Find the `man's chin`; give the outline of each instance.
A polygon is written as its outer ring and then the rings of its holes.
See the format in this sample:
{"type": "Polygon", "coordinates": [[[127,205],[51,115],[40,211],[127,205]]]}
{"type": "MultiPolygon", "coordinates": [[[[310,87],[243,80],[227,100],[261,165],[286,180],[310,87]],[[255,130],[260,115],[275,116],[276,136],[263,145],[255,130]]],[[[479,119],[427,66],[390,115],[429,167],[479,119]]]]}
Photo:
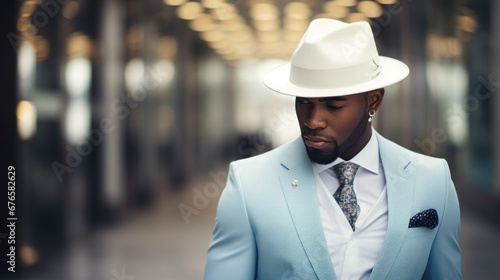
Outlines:
{"type": "Polygon", "coordinates": [[[339,155],[339,153],[338,148],[335,148],[332,153],[331,151],[330,153],[324,151],[313,149],[308,147],[306,148],[307,154],[308,156],[311,161],[315,163],[325,165],[331,163],[337,159],[339,155]]]}

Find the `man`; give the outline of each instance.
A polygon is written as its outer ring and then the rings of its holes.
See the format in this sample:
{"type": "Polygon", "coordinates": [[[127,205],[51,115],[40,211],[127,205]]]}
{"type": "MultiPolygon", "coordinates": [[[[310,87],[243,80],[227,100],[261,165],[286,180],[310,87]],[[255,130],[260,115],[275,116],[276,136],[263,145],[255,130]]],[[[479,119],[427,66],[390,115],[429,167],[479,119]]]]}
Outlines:
{"type": "Polygon", "coordinates": [[[461,279],[461,254],[458,242],[460,216],[457,196],[446,161],[414,153],[380,136],[371,126],[371,121],[381,104],[384,94],[384,87],[399,82],[410,73],[405,64],[397,60],[379,56],[370,27],[365,21],[350,24],[328,19],[318,19],[311,22],[291,59],[291,63],[270,71],[264,78],[264,83],[273,90],[285,94],[296,96],[296,110],[302,136],[274,150],[259,156],[231,163],[227,184],[220,199],[214,232],[208,254],[205,276],[207,280],[280,279],[461,279]]]}

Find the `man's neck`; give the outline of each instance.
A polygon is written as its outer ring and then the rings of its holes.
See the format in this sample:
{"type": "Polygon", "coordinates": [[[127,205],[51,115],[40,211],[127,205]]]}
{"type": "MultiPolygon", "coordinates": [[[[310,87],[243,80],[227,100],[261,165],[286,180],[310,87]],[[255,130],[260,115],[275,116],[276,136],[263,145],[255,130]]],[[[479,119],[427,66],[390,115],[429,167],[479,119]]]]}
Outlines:
{"type": "Polygon", "coordinates": [[[367,126],[364,132],[354,144],[348,149],[342,153],[339,157],[347,161],[351,159],[359,153],[368,143],[372,135],[372,129],[371,125],[367,125],[367,126]]]}

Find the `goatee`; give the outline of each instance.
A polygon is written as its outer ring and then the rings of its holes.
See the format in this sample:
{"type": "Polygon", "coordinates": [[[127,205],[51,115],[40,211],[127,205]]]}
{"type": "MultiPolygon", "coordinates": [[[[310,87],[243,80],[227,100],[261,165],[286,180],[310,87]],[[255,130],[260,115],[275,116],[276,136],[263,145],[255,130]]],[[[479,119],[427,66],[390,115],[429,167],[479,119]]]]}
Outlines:
{"type": "Polygon", "coordinates": [[[309,158],[312,162],[319,164],[325,165],[330,163],[334,161],[339,157],[340,153],[340,151],[336,140],[332,138],[332,143],[335,147],[333,151],[330,153],[326,153],[323,151],[317,149],[311,148],[306,145],[306,151],[309,158]]]}

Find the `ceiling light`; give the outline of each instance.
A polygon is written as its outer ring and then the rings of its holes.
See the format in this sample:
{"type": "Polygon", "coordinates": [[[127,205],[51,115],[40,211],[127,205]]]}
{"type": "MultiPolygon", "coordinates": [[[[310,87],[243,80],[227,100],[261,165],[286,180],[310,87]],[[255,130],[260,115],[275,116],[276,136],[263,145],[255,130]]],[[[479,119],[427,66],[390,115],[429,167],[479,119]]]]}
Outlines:
{"type": "Polygon", "coordinates": [[[69,57],[79,56],[90,57],[92,52],[92,48],[93,46],[92,41],[89,36],[86,35],[82,33],[72,33],[68,38],[66,42],[66,52],[69,57]]]}
{"type": "Polygon", "coordinates": [[[223,0],[201,0],[201,3],[205,8],[212,9],[219,7],[222,4],[220,3],[224,3],[223,0]]]}
{"type": "Polygon", "coordinates": [[[232,32],[231,31],[230,39],[235,42],[241,42],[246,41],[252,39],[252,32],[248,29],[244,28],[236,31],[232,32]]]}
{"type": "Polygon", "coordinates": [[[275,5],[268,3],[259,3],[252,6],[250,12],[250,16],[255,20],[262,20],[264,21],[277,19],[279,12],[275,5]]]}
{"type": "Polygon", "coordinates": [[[279,21],[276,19],[277,20],[261,21],[254,21],[254,25],[255,29],[260,30],[275,30],[279,29],[279,25],[280,25],[279,21]]]}
{"type": "Polygon", "coordinates": [[[303,33],[302,31],[299,31],[285,30],[283,36],[284,39],[289,42],[296,42],[300,41],[301,37],[302,37],[303,33]]]}
{"type": "Polygon", "coordinates": [[[187,1],[185,0],[164,0],[164,2],[166,5],[173,6],[179,6],[187,1]]]}
{"type": "Polygon", "coordinates": [[[206,31],[211,29],[215,26],[211,16],[207,14],[200,14],[197,18],[189,22],[190,27],[194,30],[199,32],[206,31]]]}
{"type": "Polygon", "coordinates": [[[182,19],[187,20],[192,20],[198,17],[203,12],[203,8],[199,2],[187,2],[180,6],[177,11],[177,15],[182,19]]]}
{"type": "Polygon", "coordinates": [[[216,52],[220,54],[227,54],[235,52],[234,47],[231,45],[227,45],[227,47],[215,49],[216,52]]]}
{"type": "Polygon", "coordinates": [[[20,15],[21,17],[25,16],[30,17],[36,9],[37,5],[36,1],[32,1],[32,0],[30,1],[25,1],[22,5],[21,9],[20,10],[20,15]]]}
{"type": "Polygon", "coordinates": [[[357,1],[355,0],[334,0],[336,4],[341,5],[339,6],[350,7],[355,6],[357,3],[357,1]]]}
{"type": "Polygon", "coordinates": [[[346,17],[349,13],[349,12],[348,8],[339,5],[335,2],[326,2],[323,6],[323,8],[328,18],[341,19],[346,17]]]}
{"type": "Polygon", "coordinates": [[[297,19],[308,19],[311,15],[310,7],[306,4],[302,2],[292,2],[288,4],[287,4],[284,9],[285,13],[288,18],[297,19]]]}
{"type": "Polygon", "coordinates": [[[377,0],[380,4],[389,5],[394,4],[398,2],[398,0],[377,0]]]}
{"type": "Polygon", "coordinates": [[[232,45],[229,41],[225,40],[219,40],[221,41],[208,42],[211,47],[216,50],[223,49],[231,48],[232,46],[232,45]]]}
{"type": "Polygon", "coordinates": [[[221,22],[221,27],[223,30],[230,31],[240,30],[245,28],[247,26],[246,25],[243,19],[239,15],[226,20],[225,20],[221,22]]]}
{"type": "Polygon", "coordinates": [[[17,124],[18,132],[19,136],[22,140],[26,140],[32,138],[36,131],[37,118],[37,114],[36,107],[30,101],[23,100],[18,103],[16,108],[17,124]]]}
{"type": "Polygon", "coordinates": [[[215,19],[223,21],[232,19],[233,18],[238,16],[238,11],[236,7],[233,5],[234,4],[221,2],[218,6],[211,11],[212,15],[215,19]]]}
{"type": "Polygon", "coordinates": [[[309,25],[310,21],[309,19],[299,19],[285,18],[283,24],[285,28],[293,30],[298,29],[305,30],[305,28],[309,25]]]}
{"type": "Polygon", "coordinates": [[[350,23],[362,21],[369,21],[367,17],[364,14],[360,13],[351,13],[346,19],[346,21],[350,23]]]}
{"type": "Polygon", "coordinates": [[[175,56],[177,51],[177,42],[173,37],[167,36],[163,36],[158,39],[158,40],[156,44],[156,51],[158,56],[162,59],[166,59],[170,60],[174,59],[175,56]]]}
{"type": "Polygon", "coordinates": [[[363,13],[366,17],[373,18],[377,18],[381,16],[383,11],[382,10],[381,6],[377,3],[372,1],[362,1],[358,3],[357,8],[359,12],[363,13]]]}
{"type": "Polygon", "coordinates": [[[65,5],[62,11],[62,13],[63,17],[67,19],[71,19],[75,17],[78,13],[80,9],[80,5],[79,3],[75,1],[71,1],[65,5]]]}
{"type": "Polygon", "coordinates": [[[261,42],[275,42],[279,40],[280,40],[281,36],[280,34],[282,34],[277,30],[274,30],[270,31],[261,31],[257,33],[257,36],[261,42]]]}
{"type": "Polygon", "coordinates": [[[216,28],[206,31],[200,33],[201,38],[206,41],[209,42],[213,42],[222,40],[225,37],[224,32],[223,32],[219,29],[216,28]]]}
{"type": "Polygon", "coordinates": [[[461,29],[467,32],[474,32],[477,28],[477,23],[475,19],[473,17],[469,16],[458,16],[458,24],[461,29]]]}

